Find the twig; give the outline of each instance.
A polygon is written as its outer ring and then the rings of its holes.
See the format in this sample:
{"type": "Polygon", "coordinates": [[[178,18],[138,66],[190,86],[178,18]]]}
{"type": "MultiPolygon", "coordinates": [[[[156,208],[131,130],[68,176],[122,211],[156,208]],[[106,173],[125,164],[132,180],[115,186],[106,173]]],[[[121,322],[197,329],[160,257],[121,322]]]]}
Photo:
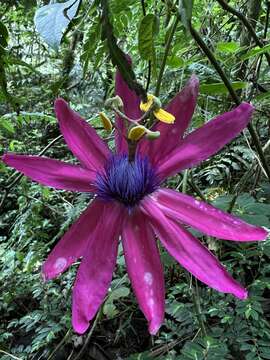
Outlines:
{"type": "MultiPolygon", "coordinates": [[[[247,29],[254,41],[256,45],[262,48],[264,47],[264,43],[258,37],[255,31],[250,23],[243,13],[240,12],[232,7],[224,0],[216,0],[221,6],[224,10],[226,10],[230,13],[236,16],[244,25],[247,29]]],[[[264,53],[264,54],[267,60],[269,67],[270,65],[270,54],[267,52],[264,53]]]]}
{"type": "Polygon", "coordinates": [[[192,188],[203,201],[207,202],[207,199],[206,198],[200,189],[194,181],[192,171],[190,173],[190,179],[188,179],[188,183],[191,188],[192,188]]]}
{"type": "MultiPolygon", "coordinates": [[[[190,23],[190,32],[194,39],[200,47],[211,63],[214,67],[224,83],[236,105],[240,105],[241,101],[236,93],[233,88],[230,81],[226,75],[224,71],[216,59],[212,51],[208,47],[198,32],[193,28],[190,23]]],[[[250,122],[247,126],[253,141],[257,151],[262,164],[270,182],[270,168],[264,155],[260,141],[258,136],[252,124],[250,122]]]]}
{"type": "Polygon", "coordinates": [[[0,208],[1,210],[1,206],[2,207],[7,196],[8,192],[6,189],[4,189],[2,199],[1,197],[0,208]]]}
{"type": "Polygon", "coordinates": [[[0,350],[0,353],[2,353],[6,355],[11,357],[12,359],[17,360],[22,360],[22,358],[19,358],[3,350],[0,350]]]}
{"type": "Polygon", "coordinates": [[[83,346],[82,347],[78,354],[73,360],[79,360],[83,355],[89,343],[93,333],[97,324],[101,314],[103,310],[103,306],[102,305],[98,313],[97,314],[92,326],[87,336],[83,346]]]}
{"type": "Polygon", "coordinates": [[[113,63],[117,67],[123,78],[129,87],[131,89],[135,91],[138,96],[139,96],[143,102],[147,102],[147,94],[145,90],[141,84],[137,82],[136,77],[131,65],[128,60],[125,53],[121,50],[117,43],[117,40],[113,32],[113,27],[109,15],[109,7],[108,0],[101,0],[102,16],[102,39],[107,40],[107,44],[110,56],[113,63]]]}
{"type": "Polygon", "coordinates": [[[161,65],[158,77],[155,91],[155,95],[158,97],[159,95],[162,79],[165,68],[166,63],[170,48],[177,26],[179,19],[179,17],[176,17],[172,27],[165,46],[165,50],[161,65]]]}
{"type": "Polygon", "coordinates": [[[143,0],[141,0],[142,11],[144,16],[146,15],[146,10],[145,1],[143,0]]]}
{"type": "MultiPolygon", "coordinates": [[[[265,25],[264,30],[263,36],[265,40],[266,36],[267,38],[267,33],[269,24],[270,14],[270,1],[267,1],[267,9],[265,25]]],[[[262,62],[263,54],[261,54],[259,60],[259,62],[256,73],[257,81],[258,81],[262,62]]]]}
{"type": "Polygon", "coordinates": [[[200,299],[198,285],[197,279],[195,277],[194,282],[195,280],[195,286],[196,287],[192,286],[192,293],[193,301],[195,308],[195,312],[196,310],[197,317],[202,333],[203,336],[207,336],[206,330],[205,328],[204,321],[202,315],[200,304],[200,299]]]}
{"type": "MultiPolygon", "coordinates": [[[[185,341],[185,340],[189,339],[190,336],[183,337],[181,337],[175,340],[174,340],[167,344],[160,346],[156,349],[151,351],[149,355],[150,357],[154,357],[162,355],[164,352],[168,352],[168,351],[173,349],[174,347],[180,343],[185,341]]],[[[197,332],[197,333],[200,332],[200,328],[197,332]]]]}
{"type": "MultiPolygon", "coordinates": [[[[192,283],[193,276],[187,273],[187,277],[190,282],[194,307],[195,307],[196,315],[199,324],[202,332],[203,336],[207,335],[201,310],[200,303],[200,298],[197,279],[195,277],[195,288],[192,283]]],[[[188,181],[189,169],[184,172],[182,188],[182,193],[186,193],[186,190],[188,181]]]]}
{"type": "MultiPolygon", "coordinates": [[[[63,135],[59,135],[59,136],[52,140],[43,150],[39,152],[37,156],[41,156],[50,148],[59,140],[63,137],[63,135]]],[[[7,191],[8,190],[14,186],[24,175],[21,173],[7,186],[6,187],[7,191]]]]}
{"type": "MultiPolygon", "coordinates": [[[[19,173],[10,184],[7,185],[2,187],[4,190],[2,198],[0,202],[0,211],[8,194],[11,188],[19,182],[24,175],[25,174],[19,173]]],[[[37,156],[41,156],[45,154],[49,148],[50,148],[58,141],[62,138],[63,138],[63,135],[60,135],[54,139],[40,151],[37,155],[37,156]]],[[[17,170],[10,178],[11,180],[17,174],[17,170]]],[[[108,141],[112,138],[110,137],[103,139],[108,141]]],[[[104,128],[101,128],[95,127],[96,130],[102,129],[104,128]]]]}
{"type": "Polygon", "coordinates": [[[62,340],[59,343],[56,347],[51,353],[48,357],[47,360],[48,360],[52,359],[55,354],[62,346],[66,341],[66,339],[69,337],[71,330],[70,328],[66,333],[62,340]]]}
{"type": "MultiPolygon", "coordinates": [[[[245,186],[248,180],[249,179],[253,176],[252,175],[251,173],[256,171],[259,165],[256,160],[254,160],[249,169],[245,173],[240,180],[237,185],[236,185],[234,190],[235,194],[232,200],[229,205],[228,210],[227,210],[229,213],[232,212],[233,208],[240,193],[241,193],[245,186]]],[[[268,142],[264,145],[263,149],[264,153],[268,148],[270,145],[270,140],[268,140],[268,142]]]]}
{"type": "Polygon", "coordinates": [[[151,60],[149,60],[148,63],[148,67],[147,80],[146,87],[146,91],[147,93],[150,85],[151,78],[152,66],[151,60]]]}
{"type": "MultiPolygon", "coordinates": [[[[25,174],[19,173],[15,178],[9,185],[5,186],[4,187],[4,193],[1,200],[0,205],[0,211],[4,203],[6,198],[8,194],[8,193],[13,186],[19,182],[24,175],[25,174]]],[[[38,155],[39,156],[41,156],[51,147],[59,140],[63,137],[63,135],[59,135],[59,136],[52,140],[38,155]]],[[[11,180],[14,177],[17,172],[16,172],[11,176],[11,180]]]]}

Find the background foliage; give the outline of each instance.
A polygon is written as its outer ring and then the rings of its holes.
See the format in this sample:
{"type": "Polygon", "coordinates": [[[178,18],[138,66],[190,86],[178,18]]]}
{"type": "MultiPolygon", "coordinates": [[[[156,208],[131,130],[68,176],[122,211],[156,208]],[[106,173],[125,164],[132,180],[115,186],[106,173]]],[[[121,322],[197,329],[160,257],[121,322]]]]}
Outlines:
{"type": "MultiPolygon", "coordinates": [[[[270,242],[241,244],[206,238],[198,234],[218,256],[232,274],[249,288],[250,298],[242,303],[229,295],[221,294],[187,278],[186,273],[166,253],[162,253],[166,279],[166,320],[157,337],[149,337],[147,325],[132,294],[121,249],[118,256],[118,266],[100,318],[96,322],[92,334],[80,337],[72,332],[70,318],[70,294],[78,263],[56,280],[44,283],[40,277],[40,267],[50,250],[81,212],[89,201],[88,196],[45,188],[22,177],[0,163],[1,216],[0,221],[0,359],[149,359],[206,360],[229,359],[270,359],[269,295],[270,291],[270,242]],[[203,332],[194,308],[194,290],[200,295],[199,307],[205,328],[203,332]]],[[[76,110],[99,127],[97,113],[104,108],[104,100],[114,94],[115,59],[111,60],[111,44],[106,39],[102,25],[101,0],[68,1],[68,5],[51,3],[54,12],[48,15],[40,8],[49,2],[9,0],[0,3],[0,153],[8,151],[38,155],[44,148],[47,156],[73,161],[71,155],[60,136],[53,111],[53,101],[58,95],[66,98],[76,110]],[[34,19],[40,34],[35,30],[34,19]]],[[[164,104],[181,88],[193,71],[200,79],[200,98],[191,127],[197,128],[219,113],[230,109],[234,104],[217,72],[188,31],[191,14],[191,1],[153,1],[109,0],[110,21],[119,47],[132,56],[137,81],[150,91],[160,92],[160,98],[164,104]],[[181,21],[176,17],[179,12],[182,17],[181,21]]],[[[265,160],[269,163],[269,71],[267,33],[269,19],[270,3],[262,0],[228,1],[231,6],[245,15],[262,43],[259,47],[238,18],[220,6],[220,1],[193,0],[192,24],[220,64],[242,100],[251,101],[256,107],[253,123],[264,149],[265,160]]],[[[246,131],[217,155],[196,169],[186,172],[187,185],[180,174],[169,182],[168,186],[197,195],[199,191],[206,200],[223,209],[231,211],[251,223],[270,228],[270,183],[261,165],[250,134],[246,131]]]]}

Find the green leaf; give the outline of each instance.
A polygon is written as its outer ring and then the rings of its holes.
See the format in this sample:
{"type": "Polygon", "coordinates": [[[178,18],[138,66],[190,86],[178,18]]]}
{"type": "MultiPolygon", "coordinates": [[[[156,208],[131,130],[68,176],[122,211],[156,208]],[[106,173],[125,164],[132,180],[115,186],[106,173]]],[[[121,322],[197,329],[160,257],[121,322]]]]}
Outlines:
{"type": "Polygon", "coordinates": [[[0,21],[0,46],[4,48],[6,48],[8,44],[8,40],[9,36],[8,31],[6,27],[2,21],[0,21]]]}
{"type": "Polygon", "coordinates": [[[101,24],[99,20],[92,24],[86,35],[86,40],[83,45],[83,52],[81,58],[84,64],[83,65],[83,74],[85,77],[88,67],[89,63],[93,57],[96,58],[96,52],[98,45],[98,41],[100,40],[101,30],[101,24]]]}
{"type": "MultiPolygon", "coordinates": [[[[223,82],[219,83],[215,83],[207,84],[205,83],[200,85],[200,93],[208,95],[216,95],[227,94],[228,92],[227,88],[224,84],[223,82]]],[[[246,82],[237,81],[232,83],[232,87],[236,90],[246,88],[248,83],[246,82]]]]}
{"type": "Polygon", "coordinates": [[[120,287],[113,290],[112,291],[109,295],[108,301],[118,300],[119,298],[126,297],[128,296],[130,292],[129,288],[122,286],[124,287],[120,287]]]}
{"type": "Polygon", "coordinates": [[[6,63],[10,65],[17,65],[25,67],[34,72],[37,74],[40,74],[33,66],[20,59],[13,56],[9,54],[7,54],[4,58],[5,63],[6,63]]]}
{"type": "Polygon", "coordinates": [[[147,60],[154,60],[155,56],[154,39],[156,35],[158,32],[158,18],[153,14],[147,14],[142,20],[139,27],[138,40],[138,44],[139,52],[141,56],[142,59],[147,60]]]}
{"type": "Polygon", "coordinates": [[[189,26],[191,21],[192,15],[193,4],[193,0],[179,0],[179,11],[181,19],[182,22],[186,29],[187,30],[189,30],[189,26]]]}
{"type": "Polygon", "coordinates": [[[249,51],[245,54],[242,57],[241,55],[241,60],[246,60],[252,57],[265,53],[270,51],[270,44],[267,45],[261,48],[260,47],[256,47],[249,51]]]}
{"type": "Polygon", "coordinates": [[[249,223],[257,226],[261,226],[270,227],[270,223],[268,217],[265,215],[260,215],[254,214],[256,215],[244,214],[237,214],[237,216],[238,216],[245,221],[249,223]]]}
{"type": "Polygon", "coordinates": [[[115,305],[112,303],[108,303],[106,302],[103,307],[103,314],[109,318],[111,319],[116,316],[118,312],[115,305]]]}
{"type": "Polygon", "coordinates": [[[12,134],[16,131],[15,130],[13,126],[10,121],[2,117],[0,119],[0,128],[1,128],[7,131],[8,133],[12,134]]]}
{"type": "Polygon", "coordinates": [[[168,57],[167,64],[169,67],[174,69],[181,68],[185,65],[185,62],[182,57],[175,55],[173,56],[168,57]]]}
{"type": "Polygon", "coordinates": [[[70,22],[76,14],[81,0],[70,0],[63,3],[51,3],[40,8],[36,11],[34,19],[35,24],[36,28],[39,33],[43,38],[47,44],[55,50],[58,50],[63,34],[66,30],[70,22]]]}
{"type": "Polygon", "coordinates": [[[264,92],[256,96],[255,95],[255,100],[258,101],[264,100],[270,98],[270,91],[266,91],[268,92],[264,92]]]}
{"type": "MultiPolygon", "coordinates": [[[[139,353],[130,355],[126,360],[148,360],[152,358],[150,357],[154,357],[148,352],[142,352],[144,353],[139,353]]],[[[166,356],[166,359],[164,360],[169,360],[166,356]]]]}
{"type": "Polygon", "coordinates": [[[120,12],[127,12],[129,9],[134,3],[134,1],[132,0],[111,0],[110,3],[110,9],[113,14],[119,15],[120,12]]]}
{"type": "Polygon", "coordinates": [[[217,45],[217,50],[221,52],[228,53],[234,53],[240,49],[239,44],[235,42],[219,42],[217,45]]]}

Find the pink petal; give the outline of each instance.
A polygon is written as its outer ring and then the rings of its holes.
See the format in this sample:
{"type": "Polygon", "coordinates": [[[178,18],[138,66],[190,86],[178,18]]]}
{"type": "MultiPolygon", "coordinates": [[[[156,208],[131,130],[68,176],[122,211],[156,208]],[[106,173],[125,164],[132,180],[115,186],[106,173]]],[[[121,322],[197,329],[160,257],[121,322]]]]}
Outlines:
{"type": "Polygon", "coordinates": [[[154,230],[169,253],[187,270],[197,278],[209,286],[221,292],[234,294],[233,295],[240,299],[246,299],[248,294],[246,290],[237,282],[232,277],[210,251],[188,232],[182,228],[182,227],[166,217],[152,199],[146,198],[142,203],[142,207],[152,223],[154,230]]]}
{"type": "Polygon", "coordinates": [[[138,300],[141,309],[149,323],[149,332],[152,334],[156,334],[160,327],[164,319],[164,303],[165,303],[163,271],[157,246],[153,232],[144,215],[141,211],[137,211],[128,217],[123,232],[123,245],[126,263],[129,276],[134,291],[138,300]]]}
{"type": "Polygon", "coordinates": [[[45,185],[53,187],[57,189],[63,189],[72,191],[89,192],[94,192],[95,188],[93,184],[95,180],[95,174],[93,171],[85,169],[79,166],[70,164],[57,160],[45,157],[21,155],[11,154],[13,153],[7,153],[2,158],[3,162],[21,172],[33,180],[45,185]]]}
{"type": "Polygon", "coordinates": [[[158,172],[162,179],[171,176],[184,169],[193,167],[216,153],[225,145],[237,136],[246,126],[250,120],[253,110],[253,106],[247,103],[243,103],[231,111],[218,116],[200,128],[196,130],[186,137],[179,146],[160,162],[158,172]]]}
{"type": "Polygon", "coordinates": [[[209,235],[224,239],[238,241],[247,241],[264,240],[267,236],[268,233],[263,228],[248,224],[236,217],[214,207],[204,202],[197,200],[190,196],[168,189],[162,189],[154,193],[154,197],[164,213],[165,214],[175,220],[185,223],[202,232],[209,235]]]}
{"type": "MultiPolygon", "coordinates": [[[[140,99],[134,91],[130,89],[122,77],[119,71],[117,70],[116,74],[115,87],[115,91],[116,95],[120,96],[123,102],[124,106],[124,111],[125,115],[134,120],[141,117],[141,112],[139,107],[140,103],[140,99]]],[[[116,121],[117,129],[115,133],[115,139],[117,152],[127,152],[127,143],[125,139],[126,133],[126,127],[123,119],[117,116],[116,121]]],[[[128,56],[128,58],[131,63],[131,60],[128,56]]]]}
{"type": "Polygon", "coordinates": [[[167,106],[166,111],[174,115],[176,120],[174,124],[167,124],[159,121],[152,129],[154,131],[160,131],[160,137],[152,142],[144,138],[140,143],[140,152],[146,154],[155,165],[158,162],[173,151],[175,147],[179,145],[182,137],[189,124],[194,112],[198,95],[199,81],[195,75],[192,75],[185,87],[177,94],[167,106]]]}
{"type": "Polygon", "coordinates": [[[42,274],[45,281],[53,278],[63,272],[80,257],[84,255],[86,249],[89,243],[93,242],[95,239],[93,235],[95,229],[99,221],[104,209],[104,203],[96,199],[86,209],[60,240],[51,252],[42,267],[42,274]]]}
{"type": "Polygon", "coordinates": [[[89,326],[89,321],[93,319],[105,297],[112,278],[113,271],[115,266],[117,254],[118,241],[123,219],[123,214],[122,207],[115,203],[106,203],[103,209],[103,214],[99,213],[99,221],[92,235],[94,240],[89,242],[82,261],[78,271],[73,291],[72,318],[72,323],[75,331],[81,334],[85,332],[89,326]]]}
{"type": "Polygon", "coordinates": [[[93,127],[80,117],[80,115],[71,109],[63,99],[60,98],[55,101],[55,112],[59,123],[60,129],[69,148],[82,164],[87,168],[91,170],[99,170],[103,168],[104,164],[110,155],[111,153],[107,145],[98,135],[93,127]]]}

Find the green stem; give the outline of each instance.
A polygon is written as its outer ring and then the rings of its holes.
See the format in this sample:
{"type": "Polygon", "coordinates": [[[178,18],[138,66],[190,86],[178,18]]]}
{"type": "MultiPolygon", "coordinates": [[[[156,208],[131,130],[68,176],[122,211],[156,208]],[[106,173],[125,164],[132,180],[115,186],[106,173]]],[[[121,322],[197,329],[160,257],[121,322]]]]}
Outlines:
{"type": "Polygon", "coordinates": [[[195,279],[195,286],[196,287],[192,286],[192,293],[193,301],[197,318],[198,321],[202,332],[203,336],[207,336],[206,329],[205,327],[203,318],[200,305],[200,299],[198,286],[197,279],[195,279]]]}
{"type": "Polygon", "coordinates": [[[109,0],[101,0],[100,4],[102,9],[102,40],[106,40],[109,53],[111,59],[113,63],[117,68],[121,74],[123,78],[128,85],[130,89],[134,90],[143,102],[147,102],[147,94],[145,90],[141,84],[137,82],[136,77],[131,65],[127,59],[126,55],[118,45],[116,37],[114,35],[114,31],[112,23],[110,19],[109,8],[109,0]]]}
{"type": "MultiPolygon", "coordinates": [[[[267,3],[267,7],[266,18],[265,25],[264,29],[263,38],[266,39],[268,30],[270,15],[270,3],[268,0],[267,3]]],[[[262,62],[263,54],[261,54],[260,57],[259,63],[257,71],[257,79],[259,79],[259,76],[262,62]]]]}
{"type": "Polygon", "coordinates": [[[148,62],[148,69],[147,80],[146,87],[146,91],[147,93],[150,85],[151,80],[152,64],[150,59],[148,62]]]}
{"type": "Polygon", "coordinates": [[[194,181],[193,176],[191,171],[190,174],[191,175],[189,180],[188,181],[189,184],[193,190],[203,201],[208,202],[208,201],[200,189],[196,184],[194,181]]]}
{"type": "MultiPolygon", "coordinates": [[[[206,331],[202,314],[200,304],[200,298],[198,286],[197,279],[194,279],[195,283],[195,287],[193,286],[192,281],[192,275],[188,274],[187,273],[187,277],[189,281],[192,285],[192,297],[195,310],[197,319],[201,329],[203,336],[206,336],[206,331]]],[[[185,170],[184,173],[183,177],[182,190],[183,193],[187,193],[186,192],[188,181],[189,170],[185,170]]]]}
{"type": "MultiPolygon", "coordinates": [[[[198,32],[193,28],[190,23],[190,32],[194,39],[200,47],[207,57],[216,70],[219,75],[227,88],[232,98],[238,106],[241,102],[239,98],[233,88],[230,81],[227,77],[225,73],[220,65],[216,59],[212,51],[208,47],[198,32]]],[[[258,135],[255,130],[252,124],[250,122],[247,127],[248,127],[249,132],[253,141],[259,156],[261,162],[263,166],[269,180],[270,182],[270,168],[265,157],[258,135]]]]}
{"type": "Polygon", "coordinates": [[[188,181],[189,170],[187,168],[184,172],[183,177],[182,192],[182,193],[186,193],[188,181]]]}
{"type": "Polygon", "coordinates": [[[18,360],[22,360],[22,358],[19,358],[5,351],[0,349],[0,353],[2,353],[8,356],[13,359],[18,360]]]}
{"type": "MultiPolygon", "coordinates": [[[[60,135],[54,139],[41,151],[37,154],[37,156],[41,156],[45,154],[49,148],[50,148],[59,140],[64,136],[62,135],[60,135]]],[[[7,191],[8,190],[12,188],[24,175],[23,173],[20,173],[10,184],[6,186],[7,191]]],[[[12,180],[14,175],[14,178],[17,173],[16,171],[12,176],[12,180]]],[[[11,181],[11,178],[10,179],[11,181]]]]}
{"type": "Polygon", "coordinates": [[[167,59],[171,45],[177,26],[179,19],[180,18],[176,17],[172,27],[165,46],[165,50],[161,65],[156,86],[155,92],[155,96],[159,96],[161,84],[167,60],[167,59]]]}

